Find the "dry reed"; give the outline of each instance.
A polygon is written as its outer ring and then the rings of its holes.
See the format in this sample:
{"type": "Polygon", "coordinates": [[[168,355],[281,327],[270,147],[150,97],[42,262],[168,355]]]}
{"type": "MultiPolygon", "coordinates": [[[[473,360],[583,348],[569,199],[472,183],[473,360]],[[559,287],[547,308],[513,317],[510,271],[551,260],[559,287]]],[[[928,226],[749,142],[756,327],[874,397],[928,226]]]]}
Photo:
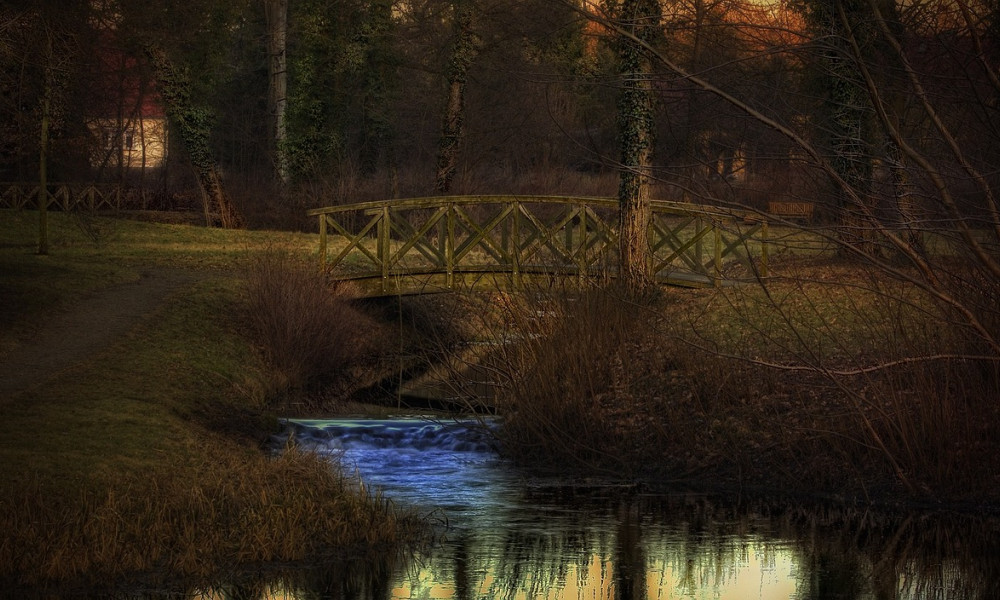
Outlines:
{"type": "Polygon", "coordinates": [[[59,498],[39,485],[25,482],[1,496],[0,528],[6,533],[0,549],[0,582],[8,588],[70,583],[111,587],[136,580],[208,585],[250,566],[321,559],[389,549],[413,539],[419,527],[416,520],[395,511],[386,501],[372,495],[357,482],[339,475],[326,458],[291,450],[271,459],[251,451],[234,450],[203,459],[193,467],[194,480],[187,469],[136,476],[119,476],[100,492],[88,491],[77,497],[59,498]]]}
{"type": "Polygon", "coordinates": [[[268,361],[283,378],[285,387],[300,392],[322,392],[327,395],[334,395],[350,370],[369,359],[384,340],[382,330],[375,321],[351,305],[352,294],[349,286],[332,283],[317,269],[278,249],[256,254],[247,267],[245,292],[247,312],[251,328],[268,361]]]}
{"type": "Polygon", "coordinates": [[[870,279],[851,268],[823,274],[818,279],[773,282],[766,288],[666,292],[660,299],[644,305],[632,304],[608,290],[592,290],[578,295],[536,294],[507,309],[500,336],[516,330],[522,343],[505,348],[495,362],[503,376],[504,448],[526,465],[612,474],[656,481],[680,481],[708,486],[829,495],[850,499],[995,503],[1000,487],[1000,451],[995,432],[1000,419],[998,379],[994,362],[967,358],[974,352],[965,336],[956,334],[947,317],[923,296],[889,279],[870,279]]]}

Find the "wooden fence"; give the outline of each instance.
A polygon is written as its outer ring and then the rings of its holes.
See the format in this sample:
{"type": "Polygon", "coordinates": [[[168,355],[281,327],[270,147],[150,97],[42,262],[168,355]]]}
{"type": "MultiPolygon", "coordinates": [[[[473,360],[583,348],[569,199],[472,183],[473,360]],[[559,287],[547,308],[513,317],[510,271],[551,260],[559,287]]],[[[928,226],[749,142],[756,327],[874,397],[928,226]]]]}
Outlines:
{"type": "MultiPolygon", "coordinates": [[[[144,188],[112,184],[51,183],[47,185],[48,208],[63,211],[86,210],[92,211],[107,210],[147,210],[153,203],[153,194],[144,188]]],[[[39,205],[40,187],[38,183],[13,182],[15,183],[0,183],[0,208],[15,209],[37,209],[39,205]]]]}

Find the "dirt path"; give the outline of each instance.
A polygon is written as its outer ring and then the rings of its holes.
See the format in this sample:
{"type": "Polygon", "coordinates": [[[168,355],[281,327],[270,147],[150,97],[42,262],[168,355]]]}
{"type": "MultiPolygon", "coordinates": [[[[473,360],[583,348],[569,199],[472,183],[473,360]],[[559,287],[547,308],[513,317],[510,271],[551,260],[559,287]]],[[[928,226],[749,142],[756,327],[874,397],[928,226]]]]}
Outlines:
{"type": "Polygon", "coordinates": [[[57,314],[47,321],[34,337],[0,363],[0,401],[43,382],[69,367],[92,358],[98,352],[128,332],[165,301],[167,297],[204,277],[196,272],[173,270],[157,270],[142,273],[138,281],[118,285],[99,291],[77,302],[72,308],[57,314]]]}

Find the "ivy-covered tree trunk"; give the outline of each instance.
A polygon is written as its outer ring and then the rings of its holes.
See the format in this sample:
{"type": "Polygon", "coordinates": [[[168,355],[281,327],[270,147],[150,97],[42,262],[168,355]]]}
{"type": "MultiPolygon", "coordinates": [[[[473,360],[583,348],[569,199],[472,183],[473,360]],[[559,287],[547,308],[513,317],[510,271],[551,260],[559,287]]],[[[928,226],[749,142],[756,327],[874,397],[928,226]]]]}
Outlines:
{"type": "Polygon", "coordinates": [[[289,179],[289,172],[286,143],[287,72],[286,47],[288,0],[264,0],[267,30],[268,73],[269,77],[268,104],[271,121],[272,150],[274,154],[274,164],[275,172],[280,182],[287,183],[289,179]]]}
{"type": "Polygon", "coordinates": [[[816,32],[827,40],[824,56],[824,86],[827,92],[827,115],[829,119],[833,168],[841,180],[837,193],[836,208],[839,214],[839,235],[842,255],[852,255],[858,253],[872,255],[878,251],[874,236],[873,152],[874,124],[872,103],[858,72],[857,60],[868,60],[874,51],[875,31],[866,0],[836,0],[829,2],[816,0],[807,3],[807,16],[816,32]],[[857,57],[851,47],[852,41],[863,55],[857,57]]]}
{"type": "MultiPolygon", "coordinates": [[[[922,218],[920,213],[917,189],[909,174],[906,154],[891,130],[898,132],[906,130],[904,124],[906,112],[907,97],[902,75],[896,69],[885,72],[882,96],[886,122],[882,124],[885,135],[885,162],[891,177],[898,222],[894,224],[901,232],[901,239],[911,251],[920,254],[925,254],[925,247],[921,230],[922,218]]],[[[874,0],[867,3],[877,13],[872,15],[877,18],[888,35],[897,39],[902,39],[905,33],[895,0],[874,0]]]]}
{"type": "Polygon", "coordinates": [[[631,294],[641,294],[652,285],[652,269],[648,233],[651,214],[650,202],[651,164],[653,145],[653,98],[651,57],[642,44],[651,42],[659,29],[661,10],[658,0],[623,0],[618,18],[622,33],[618,42],[619,72],[623,81],[618,103],[619,140],[622,163],[618,193],[619,207],[619,275],[625,289],[631,294]]]}
{"type": "Polygon", "coordinates": [[[833,134],[833,167],[847,185],[839,189],[837,194],[840,217],[839,239],[844,243],[843,248],[849,252],[856,251],[871,252],[872,182],[873,168],[870,142],[871,134],[869,123],[871,117],[867,109],[867,98],[862,89],[849,79],[843,77],[852,68],[845,62],[838,60],[831,63],[831,94],[833,134]]]}
{"type": "Polygon", "coordinates": [[[918,208],[917,195],[906,168],[906,159],[901,147],[890,139],[887,143],[886,161],[891,175],[895,203],[898,215],[899,226],[902,231],[902,240],[915,252],[922,255],[925,251],[925,247],[919,226],[921,222],[918,208]]]}
{"type": "Polygon", "coordinates": [[[212,155],[209,142],[211,118],[207,110],[195,106],[191,96],[191,85],[186,73],[176,68],[164,51],[156,46],[148,46],[145,51],[152,64],[160,93],[165,103],[168,117],[177,130],[186,149],[199,181],[203,195],[206,213],[215,213],[223,228],[241,228],[244,224],[242,216],[233,204],[225,190],[215,161],[212,155]]]}
{"type": "Polygon", "coordinates": [[[456,169],[460,145],[463,134],[465,88],[469,69],[478,52],[477,38],[473,30],[473,9],[464,2],[460,2],[455,5],[454,33],[455,37],[450,61],[447,71],[447,97],[438,154],[435,189],[442,194],[450,192],[456,169]]]}
{"type": "Polygon", "coordinates": [[[397,88],[396,71],[398,60],[392,48],[393,21],[391,0],[372,0],[367,8],[365,20],[357,37],[358,44],[365,49],[365,58],[357,75],[363,82],[363,102],[362,121],[363,137],[360,153],[360,163],[362,174],[367,177],[374,175],[382,165],[388,167],[393,190],[391,195],[396,196],[395,167],[395,128],[393,114],[393,101],[397,88]]]}

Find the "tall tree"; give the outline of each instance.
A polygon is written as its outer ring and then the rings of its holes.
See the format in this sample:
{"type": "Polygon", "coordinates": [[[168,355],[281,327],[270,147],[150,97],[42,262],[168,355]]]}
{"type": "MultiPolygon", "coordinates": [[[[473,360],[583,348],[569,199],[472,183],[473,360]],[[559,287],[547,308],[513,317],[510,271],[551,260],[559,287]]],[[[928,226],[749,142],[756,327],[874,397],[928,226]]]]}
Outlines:
{"type": "Polygon", "coordinates": [[[839,215],[841,249],[844,254],[860,253],[870,255],[877,251],[872,222],[875,218],[873,189],[874,157],[873,150],[875,129],[874,110],[866,85],[860,75],[860,64],[873,62],[877,29],[867,0],[804,0],[799,3],[820,52],[821,63],[818,77],[821,90],[825,93],[824,114],[829,132],[832,167],[841,180],[836,186],[835,208],[839,215]]]}
{"type": "Polygon", "coordinates": [[[166,103],[168,116],[178,131],[197,176],[203,196],[207,220],[211,220],[211,213],[215,212],[223,228],[239,228],[244,226],[243,218],[228,195],[211,149],[210,138],[212,120],[210,112],[194,103],[190,78],[184,70],[177,68],[162,48],[150,44],[145,50],[155,72],[161,95],[166,103]]]}
{"type": "Polygon", "coordinates": [[[213,140],[218,131],[213,101],[217,99],[217,93],[231,78],[233,37],[243,16],[248,12],[248,0],[219,0],[209,3],[175,3],[169,0],[107,0],[105,9],[113,14],[121,44],[132,52],[144,55],[150,67],[170,124],[177,133],[198,182],[207,219],[229,229],[245,225],[242,215],[226,189],[213,140]]]}
{"type": "Polygon", "coordinates": [[[275,172],[280,182],[287,183],[290,176],[286,151],[287,65],[286,46],[288,20],[288,0],[263,0],[266,18],[268,66],[268,107],[271,124],[272,148],[275,172]]]}
{"type": "Polygon", "coordinates": [[[654,122],[653,117],[653,66],[648,46],[654,43],[660,33],[661,8],[658,0],[624,0],[612,13],[618,30],[618,54],[621,88],[618,103],[619,142],[621,154],[621,168],[618,194],[619,208],[619,274],[625,289],[634,294],[644,292],[652,283],[652,269],[648,233],[651,215],[650,196],[654,122]]]}
{"type": "Polygon", "coordinates": [[[439,144],[435,186],[437,192],[446,194],[450,191],[453,179],[456,172],[458,156],[463,134],[466,87],[469,70],[478,53],[478,37],[474,30],[474,7],[470,0],[456,0],[453,4],[453,37],[451,53],[446,73],[446,103],[439,144]]]}
{"type": "Polygon", "coordinates": [[[47,254],[49,250],[47,212],[49,201],[48,185],[50,180],[73,173],[75,158],[86,151],[78,139],[73,139],[81,123],[79,94],[70,93],[86,66],[81,43],[93,37],[88,21],[90,8],[86,2],[43,0],[32,2],[20,0],[4,4],[0,9],[0,132],[0,172],[17,181],[37,181],[37,204],[39,215],[38,254],[47,254]]]}
{"type": "Polygon", "coordinates": [[[362,173],[370,177],[384,164],[392,175],[395,171],[395,128],[393,102],[397,87],[396,69],[398,60],[393,47],[394,22],[392,16],[392,0],[370,0],[365,8],[363,20],[355,37],[364,53],[364,60],[359,66],[359,75],[362,80],[362,128],[359,152],[359,160],[362,173]]]}
{"type": "MultiPolygon", "coordinates": [[[[908,161],[905,150],[901,146],[899,132],[906,130],[906,85],[901,77],[894,74],[898,68],[880,78],[877,86],[882,90],[881,94],[869,90],[869,95],[882,96],[883,100],[876,112],[884,117],[880,121],[884,136],[885,155],[884,160],[890,174],[895,211],[898,216],[896,225],[902,232],[902,239],[914,252],[923,253],[925,249],[920,229],[921,220],[917,200],[917,190],[908,169],[908,161]]],[[[883,33],[879,38],[903,40],[905,33],[895,0],[869,0],[870,8],[883,33]]]]}

